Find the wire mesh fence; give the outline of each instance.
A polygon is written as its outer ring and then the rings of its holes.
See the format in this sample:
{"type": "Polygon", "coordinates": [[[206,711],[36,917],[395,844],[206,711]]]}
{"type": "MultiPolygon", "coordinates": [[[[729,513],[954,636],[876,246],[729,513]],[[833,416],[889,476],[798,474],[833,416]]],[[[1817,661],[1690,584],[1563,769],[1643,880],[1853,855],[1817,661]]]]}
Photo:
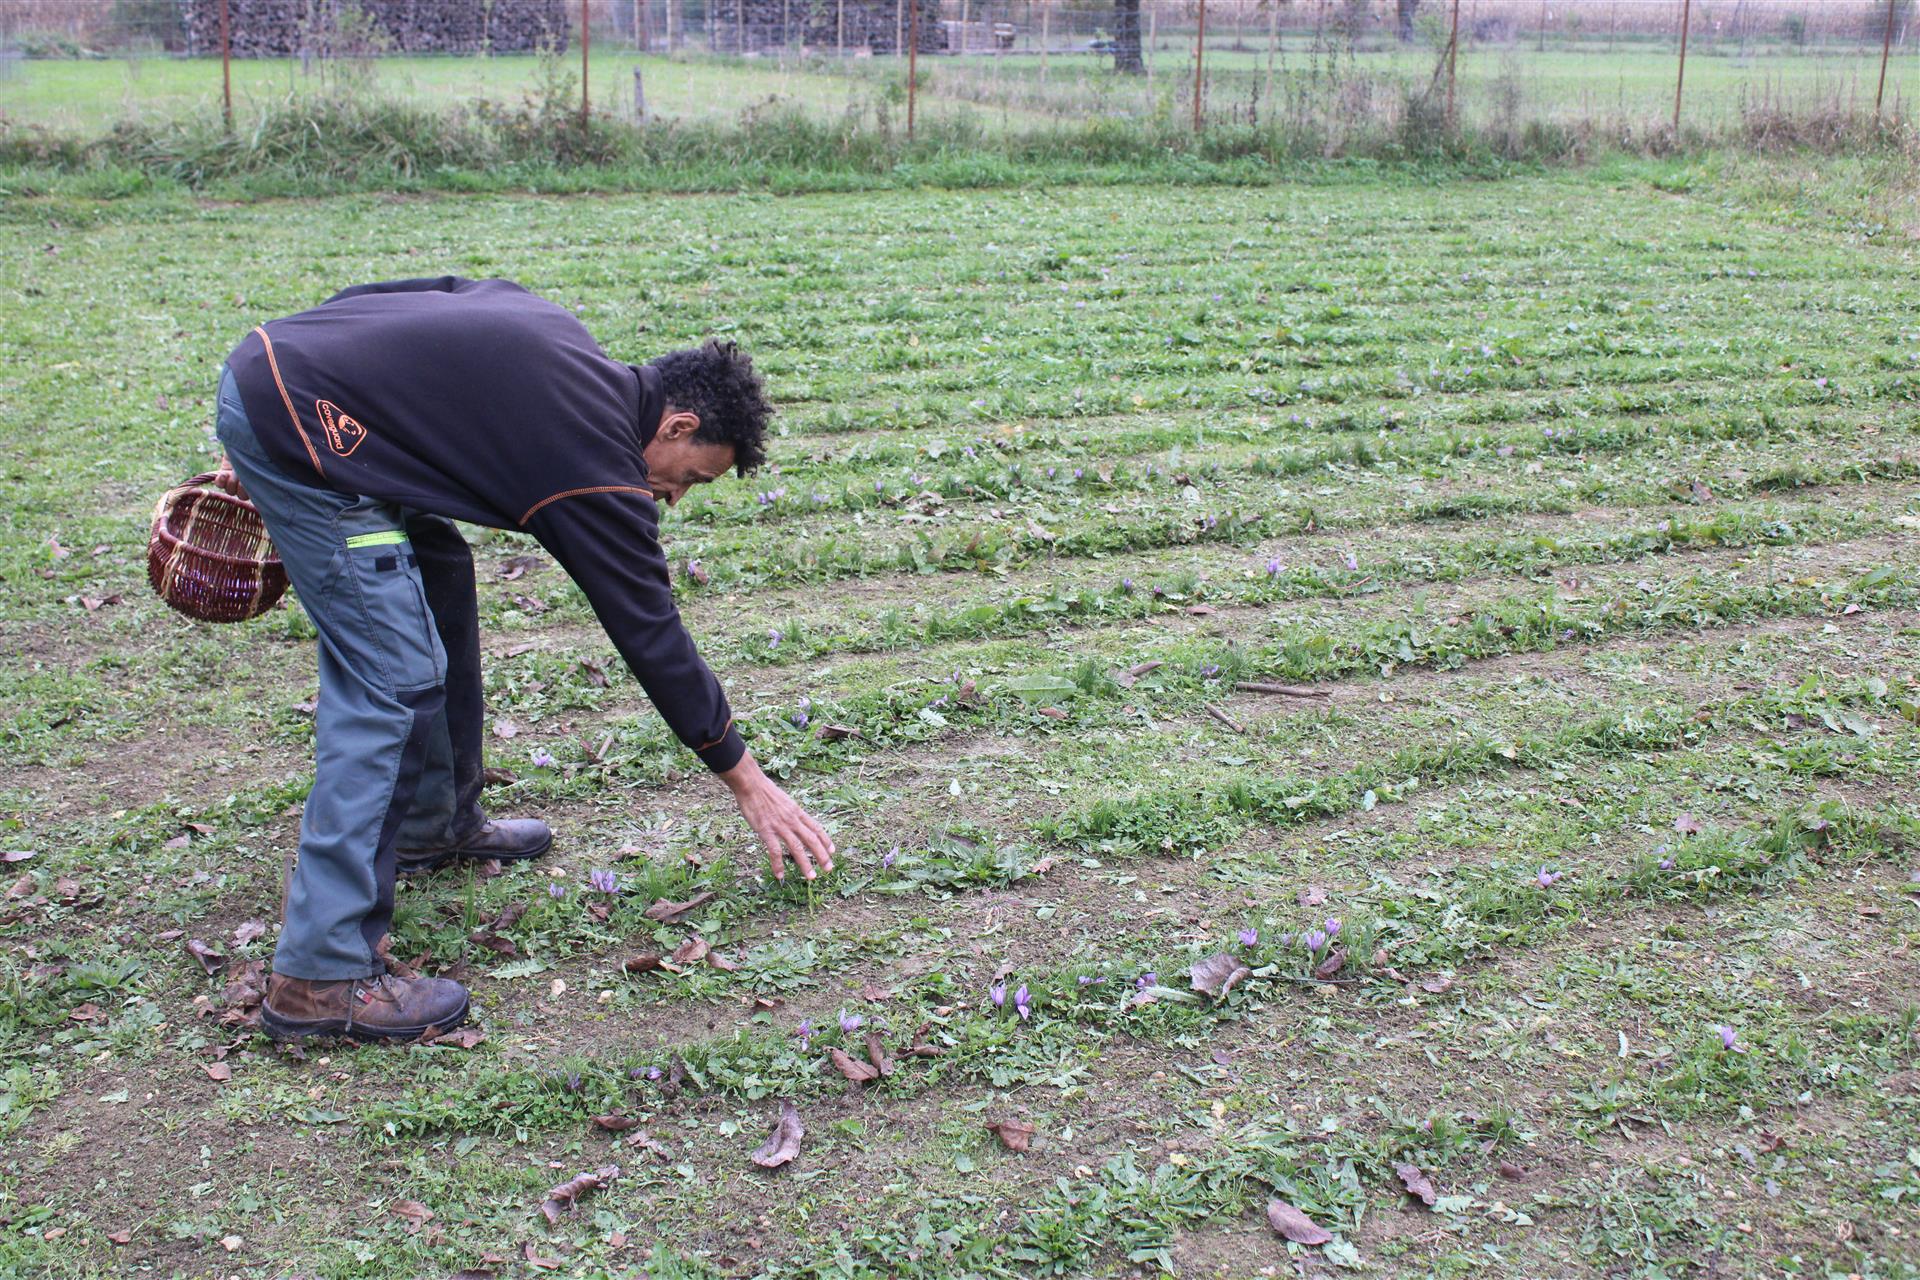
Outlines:
{"type": "Polygon", "coordinates": [[[0,116],[15,123],[100,127],[120,115],[204,108],[224,83],[204,59],[233,54],[232,89],[242,108],[328,86],[349,65],[358,91],[456,103],[571,92],[598,114],[627,119],[725,121],[785,110],[880,129],[939,128],[954,136],[1018,133],[1106,120],[1205,130],[1229,125],[1289,130],[1335,141],[1347,130],[1455,127],[1495,133],[1582,126],[1626,133],[1674,126],[1711,131],[1767,118],[1910,118],[1920,82],[1920,0],[5,0],[0,12],[0,116]]]}

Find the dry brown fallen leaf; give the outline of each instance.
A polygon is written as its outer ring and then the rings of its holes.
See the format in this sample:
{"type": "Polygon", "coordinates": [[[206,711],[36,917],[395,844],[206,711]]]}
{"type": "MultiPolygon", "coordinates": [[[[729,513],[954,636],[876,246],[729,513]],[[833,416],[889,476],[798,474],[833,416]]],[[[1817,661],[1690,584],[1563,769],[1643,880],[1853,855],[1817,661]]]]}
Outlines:
{"type": "Polygon", "coordinates": [[[909,1047],[905,1052],[910,1056],[929,1058],[940,1057],[945,1053],[944,1049],[926,1042],[925,1037],[931,1026],[931,1022],[923,1022],[913,1033],[909,1047]]]}
{"type": "Polygon", "coordinates": [[[663,957],[656,953],[646,953],[628,958],[622,965],[624,971],[630,973],[641,973],[655,971],[663,968],[663,957]]]}
{"type": "Polygon", "coordinates": [[[592,1172],[584,1172],[547,1190],[539,1209],[550,1225],[557,1225],[561,1217],[574,1209],[579,1198],[588,1192],[604,1188],[621,1173],[618,1165],[606,1165],[592,1172]]]}
{"type": "Polygon", "coordinates": [[[436,1216],[426,1205],[419,1201],[403,1199],[392,1202],[387,1208],[390,1215],[403,1219],[407,1224],[406,1230],[411,1234],[417,1234],[425,1224],[436,1216]]]}
{"type": "Polygon", "coordinates": [[[1396,1162],[1393,1169],[1408,1193],[1430,1208],[1434,1205],[1437,1194],[1430,1180],[1416,1165],[1405,1162],[1396,1162]]]}
{"type": "Polygon", "coordinates": [[[1017,1119],[1008,1119],[987,1122],[985,1127],[996,1135],[1007,1149],[1017,1152],[1028,1152],[1036,1132],[1035,1127],[1031,1123],[1017,1119]]]}
{"type": "Polygon", "coordinates": [[[1056,707],[1043,707],[1037,709],[1038,714],[1051,718],[1065,720],[1069,714],[1066,710],[1056,707]]]}
{"type": "Polygon", "coordinates": [[[723,972],[737,972],[741,967],[739,963],[729,958],[719,951],[710,951],[706,957],[706,962],[710,967],[723,972]]]}
{"type": "Polygon", "coordinates": [[[1522,1180],[1525,1176],[1525,1172],[1521,1167],[1511,1161],[1501,1160],[1496,1168],[1501,1176],[1510,1180],[1522,1180]]]}
{"type": "Polygon", "coordinates": [[[419,1044],[441,1046],[459,1049],[470,1049],[487,1040],[484,1031],[475,1026],[464,1026],[452,1031],[436,1034],[431,1029],[420,1037],[419,1044]]]}
{"type": "Polygon", "coordinates": [[[1272,1229],[1288,1240],[1302,1245],[1321,1245],[1329,1242],[1334,1238],[1330,1232],[1316,1224],[1300,1210],[1278,1199],[1268,1201],[1267,1218],[1272,1229]]]}
{"type": "Polygon", "coordinates": [[[880,1035],[874,1031],[869,1031],[865,1041],[869,1060],[881,1077],[890,1076],[894,1068],[893,1060],[888,1057],[880,1035]]]}
{"type": "Polygon", "coordinates": [[[208,976],[217,976],[226,967],[227,959],[225,955],[198,938],[189,938],[184,945],[186,949],[200,964],[208,976]]]}
{"type": "Polygon", "coordinates": [[[611,1132],[622,1132],[635,1126],[639,1121],[626,1116],[617,1114],[604,1114],[591,1117],[591,1122],[599,1128],[611,1132]]]}
{"type": "Polygon", "coordinates": [[[210,1079],[217,1082],[223,1082],[230,1081],[232,1077],[232,1069],[230,1065],[222,1060],[210,1063],[204,1064],[203,1069],[210,1079]]]}
{"type": "Polygon", "coordinates": [[[1344,947],[1335,946],[1315,968],[1313,972],[1314,977],[1323,981],[1333,979],[1346,964],[1347,953],[1344,947]]]}
{"type": "Polygon", "coordinates": [[[1223,1000],[1235,985],[1251,975],[1251,969],[1235,956],[1225,952],[1220,952],[1190,967],[1190,980],[1193,989],[1208,995],[1217,1001],[1223,1000]]]}
{"type": "Polygon", "coordinates": [[[1445,976],[1435,978],[1424,981],[1419,984],[1421,990],[1430,994],[1443,994],[1453,986],[1453,978],[1445,976]]]}
{"type": "Polygon", "coordinates": [[[578,665],[584,679],[592,686],[598,688],[608,688],[608,678],[604,666],[599,662],[593,659],[581,659],[578,665]]]}
{"type": "Polygon", "coordinates": [[[643,912],[645,918],[664,923],[670,923],[716,897],[716,891],[702,891],[681,902],[674,902],[663,898],[658,900],[643,912]]]}
{"type": "Polygon", "coordinates": [[[504,719],[496,722],[493,731],[496,736],[502,739],[510,739],[517,736],[520,730],[518,725],[510,719],[504,719]]]}
{"type": "Polygon", "coordinates": [[[264,935],[268,926],[261,920],[246,920],[236,927],[232,936],[234,945],[238,947],[243,947],[264,935]]]}
{"type": "Polygon", "coordinates": [[[770,1169],[785,1165],[797,1156],[800,1144],[805,1134],[805,1129],[797,1110],[791,1102],[783,1100],[780,1105],[780,1113],[775,1126],[762,1146],[752,1152],[750,1157],[757,1166],[770,1169]]]}
{"type": "Polygon", "coordinates": [[[694,964],[704,960],[709,952],[709,944],[697,934],[691,936],[682,943],[663,964],[664,967],[678,971],[676,967],[694,964]]]}
{"type": "Polygon", "coordinates": [[[880,1074],[876,1066],[853,1059],[840,1048],[830,1048],[829,1054],[830,1059],[837,1070],[850,1082],[863,1083],[874,1079],[880,1074]]]}
{"type": "Polygon", "coordinates": [[[837,741],[849,738],[862,738],[863,734],[858,729],[843,725],[828,723],[823,723],[815,729],[815,736],[823,741],[837,741]]]}
{"type": "Polygon", "coordinates": [[[1310,885],[1296,894],[1296,899],[1300,906],[1309,907],[1326,903],[1328,896],[1328,891],[1323,887],[1316,885],[1310,885]]]}

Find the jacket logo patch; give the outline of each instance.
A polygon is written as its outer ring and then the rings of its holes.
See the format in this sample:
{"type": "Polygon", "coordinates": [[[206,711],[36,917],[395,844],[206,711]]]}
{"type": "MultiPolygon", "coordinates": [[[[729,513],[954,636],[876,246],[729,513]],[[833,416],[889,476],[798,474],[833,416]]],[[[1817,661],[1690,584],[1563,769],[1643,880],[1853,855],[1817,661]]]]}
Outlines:
{"type": "Polygon", "coordinates": [[[346,414],[330,401],[322,399],[316,402],[316,407],[327,443],[332,451],[339,456],[348,457],[366,437],[368,430],[353,417],[346,414]]]}

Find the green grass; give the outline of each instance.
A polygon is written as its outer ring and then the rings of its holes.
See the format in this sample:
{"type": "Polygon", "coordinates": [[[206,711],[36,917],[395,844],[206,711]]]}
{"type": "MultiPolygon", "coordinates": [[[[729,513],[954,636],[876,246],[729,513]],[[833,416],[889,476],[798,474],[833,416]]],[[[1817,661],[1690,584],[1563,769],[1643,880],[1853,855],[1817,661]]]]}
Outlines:
{"type": "Polygon", "coordinates": [[[0,436],[6,443],[0,613],[0,850],[14,851],[0,893],[0,1276],[565,1274],[585,1276],[1234,1276],[1345,1262],[1389,1274],[1914,1277],[1916,1000],[1901,959],[1918,943],[1919,581],[1920,314],[1897,165],[1847,157],[1822,176],[1722,154],[1463,182],[1331,164],[1300,183],[914,189],[857,194],[198,201],[178,186],[11,197],[0,210],[0,436]],[[411,881],[399,894],[395,953],[468,978],[487,1040],[473,1049],[310,1046],[302,1059],[219,1025],[222,991],[182,949],[188,937],[267,957],[280,876],[311,770],[312,631],[295,607],[222,629],[170,616],[144,586],[144,528],[154,493],[211,461],[210,390],[220,356],[251,325],[354,281],[442,271],[510,276],[570,305],[623,360],[723,333],[754,351],[783,410],[768,472],[699,494],[663,522],[689,624],[721,674],[756,752],[835,828],[844,865],[823,884],[772,886],[723,794],[665,733],[566,578],[519,536],[475,529],[490,710],[495,813],[542,813],[560,833],[548,866],[411,881]],[[825,1064],[872,1029],[943,1051],[858,1088],[825,1064]],[[628,974],[622,962],[696,930],[739,967],[628,974]],[[747,1163],[785,1097],[806,1117],[801,1158],[774,1176],[747,1163]],[[535,1212],[546,1187],[611,1162],[623,1173],[552,1229],[535,1212]],[[1337,1234],[1326,1249],[1290,1252],[1264,1222],[1278,1196],[1337,1234]],[[1219,1002],[1192,991],[1188,967],[1224,950],[1254,971],[1219,1002]],[[1037,1126],[1034,1150],[1011,1153],[983,1126],[1013,1115],[1037,1126]],[[718,895],[673,927],[644,910],[706,889],[718,895]],[[1435,1182],[1433,1208],[1406,1199],[1395,1166],[1410,1161],[1435,1182]],[[1237,691],[1245,678],[1315,685],[1316,700],[1237,691]],[[996,977],[1029,991],[1030,1018],[990,998],[996,977]]]}

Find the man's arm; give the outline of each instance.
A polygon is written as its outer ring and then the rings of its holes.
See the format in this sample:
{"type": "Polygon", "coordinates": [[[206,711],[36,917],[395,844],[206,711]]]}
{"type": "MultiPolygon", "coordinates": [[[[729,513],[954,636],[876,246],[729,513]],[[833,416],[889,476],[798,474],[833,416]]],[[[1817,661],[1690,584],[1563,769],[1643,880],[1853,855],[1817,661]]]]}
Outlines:
{"type": "Polygon", "coordinates": [[[583,492],[549,501],[532,513],[524,526],[553,554],[586,595],[605,630],[673,732],[727,783],[747,820],[767,846],[775,879],[784,878],[786,859],[790,856],[809,880],[819,870],[832,870],[834,845],[824,829],[759,768],[733,724],[731,710],[717,679],[700,657],[673,601],[669,567],[657,536],[657,508],[650,496],[636,486],[599,492],[583,492]]]}
{"type": "Polygon", "coordinates": [[[522,287],[505,280],[476,280],[450,275],[446,276],[360,284],[345,288],[326,300],[323,305],[349,298],[372,294],[419,292],[467,292],[484,286],[505,287],[524,292],[522,287]]]}

